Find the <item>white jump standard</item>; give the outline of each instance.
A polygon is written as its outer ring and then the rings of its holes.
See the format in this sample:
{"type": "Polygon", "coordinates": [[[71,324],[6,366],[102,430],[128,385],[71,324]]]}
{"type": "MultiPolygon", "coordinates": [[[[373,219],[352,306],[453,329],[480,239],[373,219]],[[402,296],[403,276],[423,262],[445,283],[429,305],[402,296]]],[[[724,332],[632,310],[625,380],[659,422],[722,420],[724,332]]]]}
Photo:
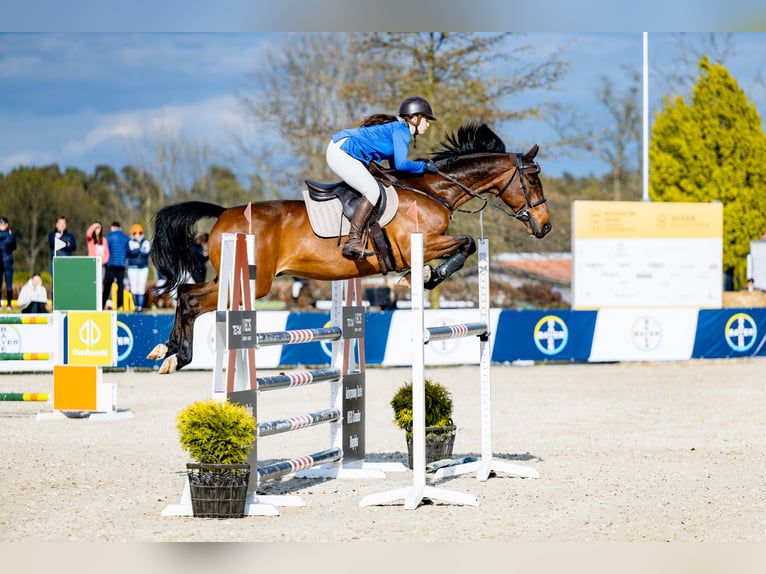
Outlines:
{"type": "Polygon", "coordinates": [[[380,505],[402,500],[406,509],[416,509],[424,498],[465,505],[479,505],[478,500],[473,495],[444,489],[426,484],[425,459],[425,396],[424,355],[425,345],[432,341],[479,335],[481,359],[480,363],[482,458],[476,462],[440,469],[435,478],[466,473],[476,470],[478,479],[484,481],[494,472],[500,471],[521,477],[538,478],[539,474],[535,470],[493,459],[491,441],[490,360],[489,329],[489,269],[488,244],[486,238],[478,241],[480,322],[424,328],[423,291],[423,234],[414,233],[411,242],[411,308],[413,345],[414,349],[412,370],[413,438],[413,486],[365,496],[360,502],[360,506],[380,505]]]}

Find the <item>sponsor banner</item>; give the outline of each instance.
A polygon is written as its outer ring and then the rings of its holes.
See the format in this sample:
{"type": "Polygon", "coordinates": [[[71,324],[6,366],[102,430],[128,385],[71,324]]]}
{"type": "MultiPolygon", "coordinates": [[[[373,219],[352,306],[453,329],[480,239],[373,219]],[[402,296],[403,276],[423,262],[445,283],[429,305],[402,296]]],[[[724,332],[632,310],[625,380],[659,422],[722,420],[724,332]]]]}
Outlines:
{"type": "Polygon", "coordinates": [[[162,361],[151,361],[146,358],[148,354],[157,344],[165,342],[171,330],[174,316],[169,314],[158,315],[145,313],[140,314],[126,313],[120,313],[117,319],[117,367],[147,368],[158,368],[162,361]]]}
{"type": "Polygon", "coordinates": [[[549,361],[587,361],[590,355],[597,312],[593,311],[544,310],[538,311],[521,311],[505,310],[500,313],[491,358],[493,362],[511,362],[520,360],[549,361]]]}
{"type": "Polygon", "coordinates": [[[722,203],[617,201],[577,201],[573,202],[573,234],[576,239],[612,239],[657,238],[673,239],[678,238],[721,238],[723,232],[722,203]]]}
{"type": "Polygon", "coordinates": [[[637,309],[630,309],[606,309],[598,312],[593,336],[593,343],[589,361],[594,362],[617,361],[639,361],[684,360],[691,357],[697,325],[698,309],[659,309],[655,308],[637,309]]]}
{"type": "Polygon", "coordinates": [[[67,344],[66,363],[70,365],[105,366],[114,366],[117,357],[116,346],[116,313],[109,311],[69,311],[67,315],[67,344]]]}
{"type": "Polygon", "coordinates": [[[572,309],[602,310],[608,307],[720,308],[722,301],[722,205],[718,203],[702,203],[575,201],[572,207],[572,250],[573,254],[572,309]]]}
{"type": "MultiPolygon", "coordinates": [[[[57,314],[52,313],[39,316],[47,319],[48,323],[34,324],[0,324],[0,354],[10,355],[23,354],[30,354],[37,357],[47,355],[47,359],[23,360],[0,360],[0,372],[25,372],[52,371],[56,352],[58,352],[57,342],[58,338],[58,328],[53,317],[60,318],[57,314]]],[[[25,314],[20,317],[37,317],[37,315],[25,314]]]]}
{"type": "Polygon", "coordinates": [[[692,358],[726,358],[735,357],[766,356],[766,308],[748,308],[744,309],[726,309],[714,311],[700,310],[692,358]]]}

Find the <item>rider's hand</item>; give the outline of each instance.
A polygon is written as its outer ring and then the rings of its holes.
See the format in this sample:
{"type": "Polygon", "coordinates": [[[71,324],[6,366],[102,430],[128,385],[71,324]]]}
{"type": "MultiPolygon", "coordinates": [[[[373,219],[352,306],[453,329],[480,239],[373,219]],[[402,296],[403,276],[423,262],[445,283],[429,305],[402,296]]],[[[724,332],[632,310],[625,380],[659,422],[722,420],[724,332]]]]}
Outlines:
{"type": "Polygon", "coordinates": [[[438,173],[438,169],[436,165],[432,160],[429,160],[425,162],[424,171],[424,173],[434,173],[432,174],[438,173]]]}

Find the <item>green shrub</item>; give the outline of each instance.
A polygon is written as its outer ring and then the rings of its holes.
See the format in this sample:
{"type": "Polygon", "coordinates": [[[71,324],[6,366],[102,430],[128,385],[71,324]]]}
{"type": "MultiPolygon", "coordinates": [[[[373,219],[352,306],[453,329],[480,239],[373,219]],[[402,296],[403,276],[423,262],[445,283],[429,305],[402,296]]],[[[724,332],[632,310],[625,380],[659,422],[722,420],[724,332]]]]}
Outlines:
{"type": "Polygon", "coordinates": [[[222,464],[245,463],[255,440],[256,426],[256,419],[245,406],[209,399],[196,402],[184,408],[177,416],[176,423],[181,445],[197,462],[222,464]]]}
{"type": "MultiPolygon", "coordinates": [[[[453,425],[452,416],[453,404],[451,394],[443,385],[433,382],[429,379],[425,379],[425,427],[440,427],[453,425]]],[[[413,422],[412,403],[412,382],[407,382],[396,391],[390,403],[395,415],[395,423],[401,428],[409,432],[411,431],[413,422]]]]}

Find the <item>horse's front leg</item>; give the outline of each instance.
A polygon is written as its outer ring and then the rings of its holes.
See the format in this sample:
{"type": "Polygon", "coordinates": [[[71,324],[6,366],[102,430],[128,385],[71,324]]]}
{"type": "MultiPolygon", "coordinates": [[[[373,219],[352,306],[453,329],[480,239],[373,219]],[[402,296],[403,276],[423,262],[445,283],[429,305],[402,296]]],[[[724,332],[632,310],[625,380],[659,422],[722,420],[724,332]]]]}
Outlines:
{"type": "Polygon", "coordinates": [[[457,271],[462,268],[467,258],[476,251],[476,247],[475,240],[470,236],[465,235],[461,236],[441,236],[435,239],[433,245],[429,246],[429,252],[436,251],[428,260],[440,258],[441,259],[447,259],[434,269],[429,266],[426,266],[430,271],[425,278],[424,288],[429,289],[433,289],[457,271]]]}

